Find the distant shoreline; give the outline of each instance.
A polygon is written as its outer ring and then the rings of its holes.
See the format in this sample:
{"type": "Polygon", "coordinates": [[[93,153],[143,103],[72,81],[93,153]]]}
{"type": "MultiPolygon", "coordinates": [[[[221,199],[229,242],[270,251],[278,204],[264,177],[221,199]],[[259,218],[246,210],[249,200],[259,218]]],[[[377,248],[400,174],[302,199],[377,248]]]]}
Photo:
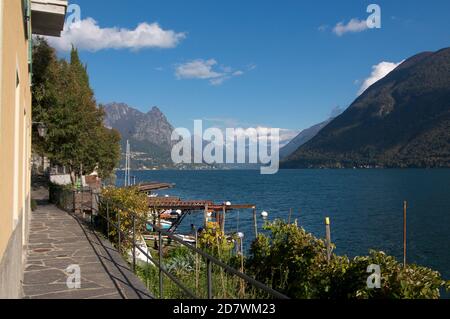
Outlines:
{"type": "MultiPolygon", "coordinates": [[[[284,171],[311,170],[311,171],[316,170],[376,170],[434,170],[450,170],[450,167],[437,167],[433,168],[417,167],[406,167],[408,168],[400,167],[393,167],[383,168],[377,167],[379,168],[280,168],[280,171],[284,171]]],[[[256,168],[241,168],[225,169],[221,168],[215,169],[187,169],[165,168],[159,169],[130,169],[133,171],[151,172],[156,171],[260,171],[256,168]]],[[[115,169],[115,171],[120,171],[122,172],[126,170],[122,169],[115,169]]]]}

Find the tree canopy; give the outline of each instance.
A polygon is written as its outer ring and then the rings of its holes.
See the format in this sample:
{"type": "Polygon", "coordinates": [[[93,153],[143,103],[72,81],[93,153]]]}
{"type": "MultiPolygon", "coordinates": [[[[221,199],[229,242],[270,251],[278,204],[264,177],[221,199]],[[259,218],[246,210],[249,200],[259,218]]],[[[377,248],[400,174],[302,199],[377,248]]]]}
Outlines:
{"type": "Polygon", "coordinates": [[[55,164],[68,167],[74,183],[75,177],[96,170],[100,177],[109,178],[120,158],[120,135],[117,131],[106,128],[103,124],[104,113],[102,108],[98,107],[90,84],[86,65],[81,62],[76,48],[72,48],[69,61],[57,58],[55,50],[49,46],[45,39],[39,38],[34,42],[33,53],[33,121],[44,123],[47,128],[47,136],[43,139],[33,133],[33,146],[35,151],[46,156],[55,164]]]}

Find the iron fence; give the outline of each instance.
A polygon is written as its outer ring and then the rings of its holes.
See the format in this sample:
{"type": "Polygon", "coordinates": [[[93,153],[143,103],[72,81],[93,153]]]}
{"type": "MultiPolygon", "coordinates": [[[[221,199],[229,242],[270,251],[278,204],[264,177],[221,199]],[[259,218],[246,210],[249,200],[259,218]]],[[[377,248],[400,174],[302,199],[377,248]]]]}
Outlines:
{"type": "Polygon", "coordinates": [[[148,221],[135,213],[118,204],[113,202],[90,190],[73,191],[73,198],[77,198],[77,193],[82,195],[78,197],[84,198],[83,193],[89,192],[91,200],[87,202],[83,200],[79,206],[83,212],[85,208],[86,210],[90,211],[91,224],[94,223],[94,216],[99,216],[106,221],[107,233],[109,237],[111,226],[116,230],[118,238],[117,243],[119,252],[121,252],[123,240],[127,240],[131,243],[132,259],[132,267],[134,272],[136,272],[136,249],[140,251],[143,255],[157,267],[159,271],[159,298],[164,299],[164,274],[168,278],[191,298],[196,299],[200,298],[174,275],[165,268],[163,261],[163,236],[165,236],[170,240],[179,244],[187,248],[192,252],[204,258],[206,262],[206,273],[207,299],[214,299],[213,290],[212,269],[214,265],[233,276],[239,278],[251,286],[259,289],[263,291],[272,298],[279,299],[290,299],[287,296],[254,279],[242,272],[237,270],[210,254],[184,241],[180,238],[156,225],[156,222],[152,226],[153,232],[157,233],[158,247],[158,260],[156,260],[139,246],[136,240],[136,223],[139,219],[147,225],[148,221]],[[131,214],[132,220],[131,233],[125,233],[121,228],[121,211],[131,214]],[[116,208],[117,221],[111,219],[110,212],[116,208]],[[100,213],[100,207],[106,207],[106,215],[100,213]]]}

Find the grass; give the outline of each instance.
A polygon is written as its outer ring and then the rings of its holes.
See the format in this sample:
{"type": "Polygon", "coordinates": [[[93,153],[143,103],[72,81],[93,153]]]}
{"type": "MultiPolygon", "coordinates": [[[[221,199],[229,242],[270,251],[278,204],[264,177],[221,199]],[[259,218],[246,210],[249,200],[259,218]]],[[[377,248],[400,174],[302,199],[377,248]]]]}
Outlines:
{"type": "MultiPolygon", "coordinates": [[[[207,286],[207,269],[205,260],[199,256],[196,262],[194,254],[185,247],[177,246],[173,246],[163,255],[163,266],[196,296],[201,299],[205,299],[208,297],[207,286]]],[[[222,269],[216,265],[212,265],[212,277],[213,297],[221,299],[248,299],[263,298],[264,294],[245,284],[243,280],[227,273],[222,269]]],[[[148,265],[143,267],[141,266],[137,268],[137,274],[146,285],[148,290],[154,295],[160,297],[159,286],[159,270],[157,266],[148,265]]],[[[163,299],[188,299],[191,297],[172,281],[167,275],[163,274],[163,299]]],[[[159,256],[157,250],[149,249],[155,261],[158,261],[159,256]]]]}

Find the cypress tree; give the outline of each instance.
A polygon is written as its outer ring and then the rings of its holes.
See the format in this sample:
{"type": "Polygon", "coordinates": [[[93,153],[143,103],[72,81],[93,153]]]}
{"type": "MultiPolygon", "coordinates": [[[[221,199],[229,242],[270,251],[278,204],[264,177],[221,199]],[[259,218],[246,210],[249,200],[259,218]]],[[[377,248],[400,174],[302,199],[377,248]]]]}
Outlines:
{"type": "Polygon", "coordinates": [[[109,177],[119,160],[120,156],[120,136],[117,132],[106,129],[103,125],[104,111],[97,107],[93,91],[90,85],[86,66],[81,62],[77,49],[73,47],[70,56],[70,62],[63,60],[58,61],[54,50],[49,47],[44,39],[36,43],[35,50],[36,54],[35,59],[41,62],[36,69],[35,80],[41,85],[36,88],[36,99],[32,101],[36,109],[36,117],[45,118],[45,122],[48,128],[48,134],[43,147],[53,163],[69,168],[72,183],[75,183],[77,177],[86,173],[90,173],[96,168],[101,177],[109,177]]]}

